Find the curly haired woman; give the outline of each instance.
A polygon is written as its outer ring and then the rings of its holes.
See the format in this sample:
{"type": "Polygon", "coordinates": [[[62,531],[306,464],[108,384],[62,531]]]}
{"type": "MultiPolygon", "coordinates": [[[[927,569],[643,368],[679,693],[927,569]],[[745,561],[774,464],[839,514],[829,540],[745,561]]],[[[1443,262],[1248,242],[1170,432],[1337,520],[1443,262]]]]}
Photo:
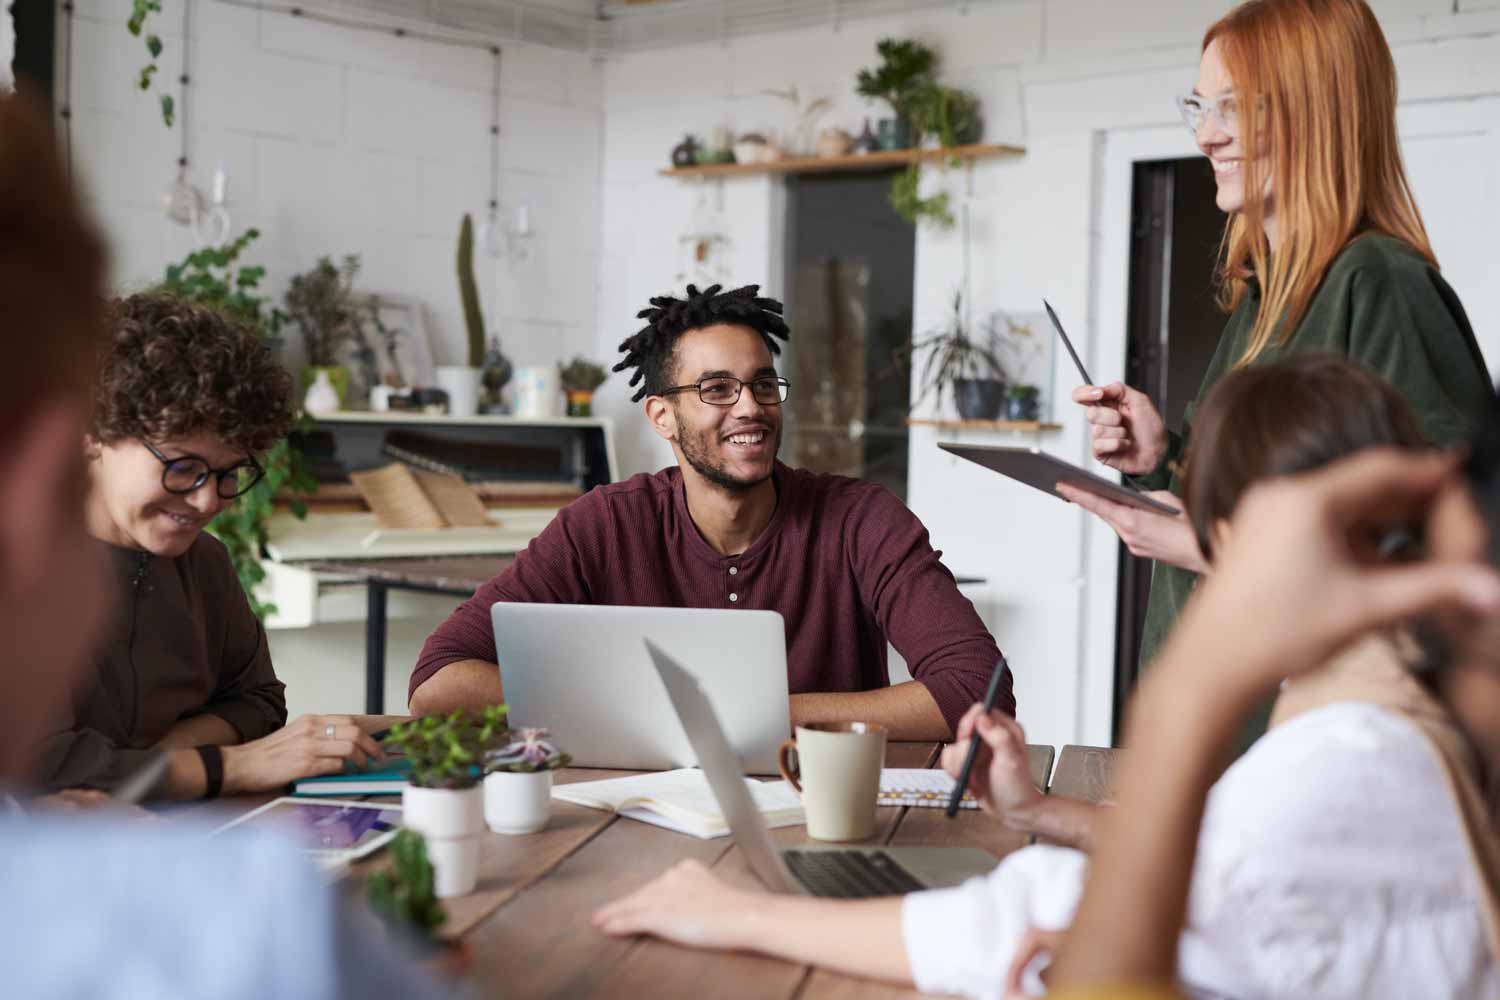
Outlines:
{"type": "Polygon", "coordinates": [[[257,333],[207,309],[162,295],[144,294],[121,300],[112,309],[110,337],[98,367],[93,414],[85,445],[91,482],[86,511],[88,530],[106,548],[116,588],[114,616],[95,660],[95,673],[75,697],[73,719],[43,746],[44,781],[53,788],[110,789],[164,752],[169,763],[155,793],[162,798],[190,798],[275,789],[301,777],[341,771],[349,760],[359,766],[382,754],[347,716],[303,716],[287,727],[284,688],[273,671],[264,631],[254,615],[222,544],[202,529],[264,475],[257,458],[290,430],[293,388],[289,374],[270,357],[257,333]]]}

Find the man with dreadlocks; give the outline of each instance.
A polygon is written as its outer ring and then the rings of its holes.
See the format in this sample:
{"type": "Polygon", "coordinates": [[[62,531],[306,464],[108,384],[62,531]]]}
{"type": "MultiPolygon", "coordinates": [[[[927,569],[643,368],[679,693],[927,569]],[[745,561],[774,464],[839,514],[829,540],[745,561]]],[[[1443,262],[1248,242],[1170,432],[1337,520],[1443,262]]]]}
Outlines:
{"type": "MultiPolygon", "coordinates": [[[[993,640],[930,544],[925,528],[894,494],[869,482],[789,468],[776,460],[789,384],[772,364],[789,332],[779,302],[759,296],[756,284],[729,291],[688,286],[686,298],[659,296],[639,315],[647,324],[620,345],[626,356],[613,370],[635,369],[630,381],[654,431],[671,444],[678,466],[597,488],[564,509],[504,573],[479,589],[427,641],[412,675],[409,698],[413,713],[426,714],[502,701],[489,606],[498,601],[776,610],[785,620],[792,723],[855,721],[882,722],[896,739],[949,739],[962,713],[982,697],[1000,654],[993,640]],[[886,660],[887,641],[905,657],[915,681],[890,686],[886,660]]],[[[1015,705],[1007,669],[998,706],[1013,714],[1015,705]]]]}

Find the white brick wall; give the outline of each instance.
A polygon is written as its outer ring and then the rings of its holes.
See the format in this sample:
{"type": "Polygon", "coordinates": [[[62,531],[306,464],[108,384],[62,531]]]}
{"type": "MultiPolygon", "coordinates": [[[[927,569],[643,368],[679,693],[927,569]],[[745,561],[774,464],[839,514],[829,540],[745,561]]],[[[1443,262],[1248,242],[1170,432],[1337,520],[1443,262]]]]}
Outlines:
{"type": "MultiPolygon", "coordinates": [[[[196,0],[189,117],[194,179],[203,188],[220,162],[229,171],[231,210],[237,232],[253,224],[264,232],[252,259],[267,266],[270,287],[278,297],[290,276],[324,255],[361,254],[361,287],[416,296],[426,304],[436,361],[462,363],[466,344],[453,264],[459,217],[467,210],[483,221],[489,194],[489,125],[493,63],[488,51],[358,30],[206,0],[196,0]]],[[[506,45],[502,57],[501,201],[506,210],[527,202],[535,234],[526,264],[478,257],[486,321],[518,363],[548,363],[560,353],[592,349],[599,247],[600,72],[587,55],[506,45]]],[[[161,215],[160,196],[175,176],[179,132],[163,128],[156,110],[157,92],[145,96],[131,86],[145,49],[124,31],[115,2],[84,0],[75,16],[73,73],[75,160],[114,246],[115,284],[129,289],[159,280],[165,266],[190,250],[191,236],[161,215]]],[[[152,22],[167,45],[157,83],[174,92],[183,54],[176,15],[152,22]]],[[[294,357],[301,350],[295,333],[288,342],[294,357]]]]}

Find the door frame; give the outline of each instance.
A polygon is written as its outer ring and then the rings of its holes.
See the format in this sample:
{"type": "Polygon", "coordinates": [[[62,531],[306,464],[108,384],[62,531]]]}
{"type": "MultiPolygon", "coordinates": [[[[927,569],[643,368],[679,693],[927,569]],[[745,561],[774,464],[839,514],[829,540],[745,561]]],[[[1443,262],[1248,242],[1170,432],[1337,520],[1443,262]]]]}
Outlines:
{"type": "MultiPolygon", "coordinates": [[[[1098,379],[1112,381],[1123,374],[1128,342],[1128,327],[1134,170],[1137,163],[1200,155],[1185,127],[1180,124],[1102,131],[1097,141],[1095,196],[1092,312],[1094,319],[1088,351],[1090,370],[1098,379]]],[[[1120,737],[1113,730],[1119,559],[1119,541],[1113,530],[1098,517],[1088,517],[1083,542],[1086,579],[1081,642],[1078,729],[1084,743],[1109,746],[1120,737]]]]}

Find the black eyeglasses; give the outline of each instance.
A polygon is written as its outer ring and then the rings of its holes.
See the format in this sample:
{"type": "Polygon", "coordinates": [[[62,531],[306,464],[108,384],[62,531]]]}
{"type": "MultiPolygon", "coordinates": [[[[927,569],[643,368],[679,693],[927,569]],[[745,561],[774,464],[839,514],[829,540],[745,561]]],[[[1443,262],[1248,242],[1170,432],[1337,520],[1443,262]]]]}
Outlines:
{"type": "Polygon", "coordinates": [[[780,404],[788,398],[790,384],[787,379],[773,376],[760,376],[747,382],[731,376],[715,376],[696,383],[673,387],[663,390],[659,395],[668,395],[689,390],[696,390],[703,403],[718,406],[731,406],[738,402],[743,386],[749,385],[755,402],[768,406],[780,404]]]}
{"type": "Polygon", "coordinates": [[[193,494],[204,485],[212,475],[217,477],[216,492],[221,499],[234,499],[249,491],[264,477],[264,470],[253,457],[222,470],[214,469],[201,457],[189,454],[169,459],[147,440],[140,441],[163,465],[162,485],[168,492],[179,495],[193,494]]]}

